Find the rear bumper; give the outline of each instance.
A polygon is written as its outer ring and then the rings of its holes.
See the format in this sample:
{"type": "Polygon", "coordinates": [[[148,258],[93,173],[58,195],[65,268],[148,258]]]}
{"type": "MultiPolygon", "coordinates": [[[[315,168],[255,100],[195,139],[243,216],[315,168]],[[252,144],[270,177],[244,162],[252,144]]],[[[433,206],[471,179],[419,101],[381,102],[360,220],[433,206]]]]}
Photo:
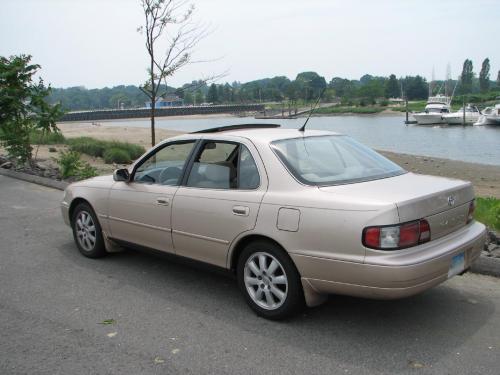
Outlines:
{"type": "Polygon", "coordinates": [[[291,255],[301,275],[306,294],[343,294],[368,298],[383,299],[393,299],[407,297],[424,291],[447,280],[452,257],[461,253],[465,254],[465,269],[469,268],[472,263],[478,258],[484,245],[486,234],[485,225],[475,222],[459,230],[446,236],[423,245],[408,249],[390,252],[378,251],[372,251],[366,256],[364,264],[295,254],[291,255]]]}

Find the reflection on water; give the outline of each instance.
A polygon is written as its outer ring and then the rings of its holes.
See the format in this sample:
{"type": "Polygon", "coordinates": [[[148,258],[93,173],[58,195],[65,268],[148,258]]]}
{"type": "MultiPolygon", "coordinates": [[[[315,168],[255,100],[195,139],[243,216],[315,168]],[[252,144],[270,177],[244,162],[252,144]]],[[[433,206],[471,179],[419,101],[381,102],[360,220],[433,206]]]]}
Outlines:
{"type": "MultiPolygon", "coordinates": [[[[368,116],[348,116],[314,117],[308,121],[308,128],[334,131],[349,135],[369,146],[377,149],[411,154],[432,156],[485,164],[500,165],[500,127],[482,126],[433,126],[403,125],[404,116],[368,116]]],[[[287,128],[299,128],[306,119],[282,120],[257,120],[251,117],[241,118],[227,117],[202,119],[198,118],[188,119],[170,119],[165,117],[156,119],[158,128],[172,129],[189,132],[213,127],[233,124],[256,123],[278,123],[287,128]]],[[[145,127],[150,127],[149,119],[117,120],[102,122],[103,125],[113,125],[145,127]]]]}

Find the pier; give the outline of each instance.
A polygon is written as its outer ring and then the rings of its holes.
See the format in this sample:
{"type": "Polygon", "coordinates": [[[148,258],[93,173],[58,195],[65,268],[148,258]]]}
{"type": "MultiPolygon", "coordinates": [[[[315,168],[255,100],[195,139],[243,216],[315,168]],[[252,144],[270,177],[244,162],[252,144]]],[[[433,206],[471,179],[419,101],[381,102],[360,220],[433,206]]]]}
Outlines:
{"type": "MultiPolygon", "coordinates": [[[[222,105],[200,106],[187,106],[163,108],[155,108],[155,117],[178,116],[208,114],[220,114],[224,113],[241,114],[248,112],[260,112],[264,110],[264,105],[260,104],[243,104],[239,105],[222,105]]],[[[117,119],[144,118],[150,117],[151,109],[145,108],[139,108],[137,109],[123,109],[101,110],[69,112],[64,115],[60,121],[62,122],[85,121],[110,120],[117,119]]]]}

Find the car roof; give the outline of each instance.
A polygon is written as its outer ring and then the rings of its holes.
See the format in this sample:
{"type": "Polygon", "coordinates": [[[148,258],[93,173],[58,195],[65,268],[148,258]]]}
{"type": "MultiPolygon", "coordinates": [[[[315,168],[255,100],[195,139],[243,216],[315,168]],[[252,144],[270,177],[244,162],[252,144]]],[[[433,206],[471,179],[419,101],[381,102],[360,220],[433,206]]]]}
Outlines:
{"type": "Polygon", "coordinates": [[[253,128],[243,127],[240,129],[235,129],[232,125],[231,128],[226,130],[220,128],[216,131],[212,132],[201,132],[187,133],[162,140],[161,144],[173,141],[177,141],[203,139],[228,139],[241,138],[248,139],[255,143],[268,144],[274,141],[285,139],[287,139],[316,136],[339,135],[343,134],[324,130],[312,130],[306,129],[303,133],[297,129],[284,128],[280,127],[276,128],[253,128]]]}

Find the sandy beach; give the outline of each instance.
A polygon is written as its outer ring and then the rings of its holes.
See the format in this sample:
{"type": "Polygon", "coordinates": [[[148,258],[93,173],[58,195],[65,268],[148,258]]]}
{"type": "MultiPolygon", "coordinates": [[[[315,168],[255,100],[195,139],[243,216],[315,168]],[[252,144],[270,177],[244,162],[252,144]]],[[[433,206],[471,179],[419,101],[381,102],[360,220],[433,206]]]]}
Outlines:
{"type": "MultiPolygon", "coordinates": [[[[500,199],[500,167],[425,156],[419,156],[382,151],[380,152],[410,172],[426,174],[472,181],[477,196],[492,196],[500,199]]],[[[65,123],[58,125],[65,137],[70,138],[88,136],[104,140],[116,140],[139,144],[148,149],[150,145],[150,129],[146,128],[119,126],[105,126],[104,122],[99,126],[94,126],[90,124],[70,123],[65,123]]],[[[118,166],[106,164],[100,159],[82,155],[82,158],[96,167],[101,174],[110,173],[118,166]]],[[[56,154],[48,152],[48,146],[40,146],[37,157],[41,160],[51,163],[56,154]]],[[[156,129],[156,137],[158,142],[162,140],[182,133],[177,131],[156,129]]],[[[55,146],[58,150],[65,149],[64,145],[55,146]]]]}

